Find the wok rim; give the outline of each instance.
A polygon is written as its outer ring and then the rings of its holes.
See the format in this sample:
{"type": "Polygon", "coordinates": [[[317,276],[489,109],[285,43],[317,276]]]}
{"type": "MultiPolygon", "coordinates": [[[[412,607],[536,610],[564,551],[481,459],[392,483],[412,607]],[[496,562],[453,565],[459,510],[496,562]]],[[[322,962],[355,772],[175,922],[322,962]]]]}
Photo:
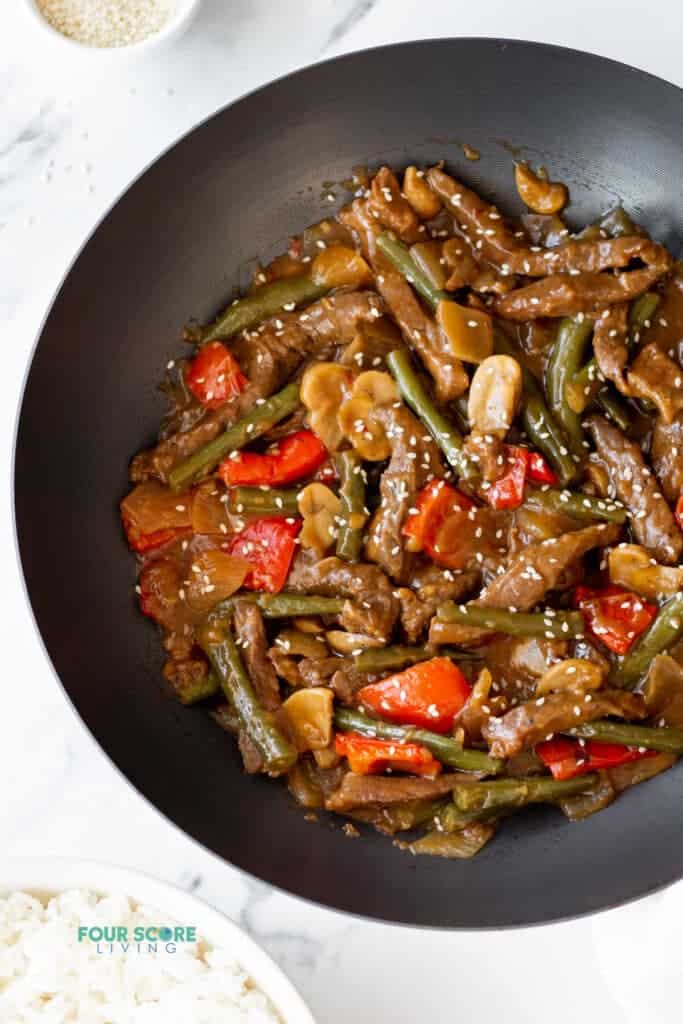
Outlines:
{"type": "Polygon", "coordinates": [[[94,746],[133,793],[169,825],[206,854],[231,868],[248,880],[253,880],[293,899],[334,914],[350,917],[359,922],[379,923],[395,927],[438,932],[458,932],[517,931],[569,923],[640,902],[669,888],[683,879],[683,859],[675,874],[646,886],[628,897],[607,902],[595,902],[593,906],[570,913],[554,913],[521,922],[505,920],[483,924],[429,923],[401,920],[373,913],[363,913],[289,889],[229,860],[178,824],[134,783],[85,722],[59,674],[43,637],[31,597],[22,559],[17,512],[16,486],[19,432],[26,394],[38,349],[54,307],[63,289],[91,242],[122,201],[153,168],[202,127],[243,102],[325,66],[337,65],[361,56],[424,47],[485,43],[495,47],[539,50],[564,56],[570,55],[616,68],[680,93],[683,88],[664,78],[622,61],[585,50],[532,40],[492,36],[437,36],[394,42],[352,50],[296,68],[248,90],[213,110],[175,138],[150,159],[113,198],[77,247],[55,288],[38,326],[27,360],[14,417],[10,466],[12,537],[15,556],[20,572],[22,593],[29,610],[32,625],[49,668],[77,722],[94,746]]]}

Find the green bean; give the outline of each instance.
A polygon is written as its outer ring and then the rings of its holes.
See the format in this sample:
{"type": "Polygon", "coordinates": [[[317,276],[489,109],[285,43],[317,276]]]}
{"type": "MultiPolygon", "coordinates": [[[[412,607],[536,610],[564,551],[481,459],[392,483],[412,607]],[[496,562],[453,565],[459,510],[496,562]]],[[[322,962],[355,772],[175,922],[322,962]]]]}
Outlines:
{"type": "Polygon", "coordinates": [[[248,295],[236,300],[223,311],[213,323],[205,327],[201,332],[201,342],[205,343],[214,339],[227,338],[241,331],[249,329],[282,311],[284,307],[292,304],[296,306],[316,300],[325,294],[330,288],[319,286],[308,276],[295,276],[276,280],[260,287],[248,295]]]}
{"type": "Polygon", "coordinates": [[[336,552],[338,557],[346,561],[358,561],[361,552],[364,526],[367,518],[365,507],[365,484],[361,459],[354,450],[347,450],[338,454],[335,460],[340,479],[339,496],[341,503],[341,522],[338,534],[336,552]]]}
{"type": "Polygon", "coordinates": [[[629,310],[629,341],[631,345],[637,344],[640,340],[640,335],[642,331],[648,327],[653,316],[660,302],[660,296],[652,292],[646,292],[633,301],[629,310]]]}
{"type": "Polygon", "coordinates": [[[429,749],[436,758],[448,766],[462,770],[490,774],[497,774],[503,769],[504,760],[491,757],[482,751],[463,748],[462,744],[451,737],[419,728],[396,725],[367,715],[359,710],[348,708],[338,708],[335,712],[335,725],[343,731],[353,731],[369,737],[389,740],[398,743],[417,743],[429,749]]]}
{"type": "Polygon", "coordinates": [[[464,814],[476,814],[487,813],[492,815],[534,803],[553,803],[570,796],[585,792],[595,787],[599,779],[598,773],[589,773],[576,778],[564,780],[557,780],[551,777],[531,777],[515,779],[509,778],[457,784],[454,788],[452,794],[456,808],[464,814]]]}
{"type": "Polygon", "coordinates": [[[463,438],[457,429],[441,412],[433,402],[414,368],[408,350],[402,349],[391,352],[387,357],[386,362],[399,387],[401,393],[406,402],[425,425],[450,464],[457,473],[466,476],[473,476],[474,468],[464,455],[463,446],[463,438]]]}
{"type": "MultiPolygon", "coordinates": [[[[257,604],[265,618],[302,617],[321,615],[337,615],[341,613],[346,599],[315,595],[310,595],[282,592],[275,594],[259,593],[239,594],[239,601],[247,601],[257,604]]],[[[236,598],[228,598],[215,605],[210,614],[211,620],[219,620],[231,615],[236,598]]]]}
{"type": "Polygon", "coordinates": [[[585,521],[605,521],[619,523],[625,523],[627,516],[627,510],[621,505],[609,499],[599,498],[570,490],[541,487],[528,490],[528,498],[549,511],[558,512],[585,521]]]}
{"type": "Polygon", "coordinates": [[[624,432],[628,432],[631,427],[631,418],[625,405],[608,386],[600,388],[596,396],[596,401],[600,407],[610,419],[614,422],[617,427],[624,432]]]}
{"type": "Polygon", "coordinates": [[[453,297],[446,292],[436,288],[428,277],[415,263],[408,247],[391,233],[379,234],[376,240],[377,247],[397,271],[402,274],[415,289],[432,307],[436,308],[439,301],[453,297]]]}
{"type": "Polygon", "coordinates": [[[228,511],[237,514],[255,512],[265,515],[298,515],[297,489],[285,489],[240,486],[229,489],[228,511]]]}
{"type": "Polygon", "coordinates": [[[243,663],[231,632],[224,623],[221,627],[212,622],[200,632],[199,641],[210,661],[228,701],[237,713],[242,727],[262,756],[264,772],[274,775],[285,773],[297,761],[297,751],[278,727],[272,714],[264,709],[259,702],[243,663]]]}
{"type": "Polygon", "coordinates": [[[483,656],[482,651],[471,651],[442,647],[438,651],[431,645],[420,646],[402,645],[393,645],[383,648],[370,648],[363,651],[354,657],[354,665],[357,670],[370,673],[380,673],[386,671],[397,670],[436,657],[447,657],[455,661],[462,661],[481,660],[483,656]]]}
{"type": "Polygon", "coordinates": [[[495,828],[488,825],[458,833],[454,832],[450,834],[434,831],[430,831],[424,836],[408,844],[398,843],[399,848],[408,850],[415,855],[427,855],[438,856],[450,859],[469,859],[478,853],[495,834],[495,828]]]}
{"type": "Polygon", "coordinates": [[[573,480],[577,473],[577,465],[567,447],[567,441],[562,430],[548,408],[539,383],[525,364],[517,346],[500,330],[494,330],[494,348],[497,353],[508,355],[519,363],[522,372],[523,390],[521,413],[522,424],[530,441],[548,458],[556,472],[561,483],[565,485],[573,480]]]}
{"type": "Polygon", "coordinates": [[[490,608],[474,604],[460,605],[450,600],[439,606],[437,613],[438,621],[471,626],[510,634],[516,636],[536,636],[567,639],[583,635],[585,626],[583,616],[579,611],[563,612],[552,609],[534,613],[509,611],[508,609],[490,608]]]}
{"type": "Polygon", "coordinates": [[[168,481],[173,491],[179,493],[211,472],[228,453],[241,448],[267,431],[275,424],[295,411],[299,404],[299,381],[293,381],[282,390],[255,407],[243,418],[228,428],[224,432],[174,467],[168,475],[168,481]]]}
{"type": "Polygon", "coordinates": [[[678,593],[661,607],[656,617],[648,629],[619,663],[614,666],[609,677],[611,684],[632,690],[648,668],[651,661],[655,656],[673,645],[683,635],[683,594],[678,593]]]}
{"type": "Polygon", "coordinates": [[[613,721],[599,720],[594,722],[580,725],[570,730],[570,734],[581,738],[627,746],[642,748],[679,755],[683,755],[683,730],[669,727],[660,728],[613,721]]]}
{"type": "Polygon", "coordinates": [[[179,679],[170,682],[176,696],[182,705],[188,706],[216,695],[220,690],[220,685],[216,676],[209,672],[198,679],[179,679]]]}
{"type": "Polygon", "coordinates": [[[575,454],[583,457],[585,450],[583,443],[585,439],[580,418],[567,401],[567,386],[573,379],[581,366],[586,345],[592,332],[593,326],[589,319],[583,318],[580,322],[577,318],[567,317],[560,321],[555,340],[551,350],[546,373],[546,386],[548,402],[570,441],[575,454]]]}

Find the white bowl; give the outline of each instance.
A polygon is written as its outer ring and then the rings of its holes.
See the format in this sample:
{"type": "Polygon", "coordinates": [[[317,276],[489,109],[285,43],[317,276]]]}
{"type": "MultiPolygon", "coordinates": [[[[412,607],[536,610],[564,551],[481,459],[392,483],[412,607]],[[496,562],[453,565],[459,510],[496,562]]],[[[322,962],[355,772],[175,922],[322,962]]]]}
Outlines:
{"type": "Polygon", "coordinates": [[[176,9],[162,28],[139,42],[117,47],[100,47],[88,45],[63,34],[53,27],[42,13],[38,0],[23,0],[24,7],[35,27],[50,41],[70,48],[72,52],[78,51],[85,55],[105,55],[109,59],[144,54],[157,49],[177,38],[189,25],[201,4],[201,0],[175,0],[176,9]]]}
{"type": "Polygon", "coordinates": [[[125,895],[137,903],[142,903],[166,913],[180,923],[196,927],[197,935],[212,945],[227,950],[271,1001],[286,1024],[315,1024],[314,1018],[291,982],[270,957],[237,925],[203,901],[184,891],[142,873],[96,862],[35,858],[0,858],[0,897],[16,891],[24,891],[43,899],[69,889],[87,889],[104,896],[108,894],[125,895]]]}

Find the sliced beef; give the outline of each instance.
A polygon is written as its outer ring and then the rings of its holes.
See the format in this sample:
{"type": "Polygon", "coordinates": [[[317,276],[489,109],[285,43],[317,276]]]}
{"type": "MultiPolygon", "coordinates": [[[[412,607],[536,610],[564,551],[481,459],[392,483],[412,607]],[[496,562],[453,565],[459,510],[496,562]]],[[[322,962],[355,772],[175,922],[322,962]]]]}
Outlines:
{"type": "Polygon", "coordinates": [[[243,762],[244,770],[249,774],[257,774],[263,771],[264,765],[263,759],[258,749],[249,736],[244,730],[240,729],[238,733],[238,745],[243,762]]]}
{"type": "Polygon", "coordinates": [[[625,395],[630,394],[625,372],[629,357],[627,342],[628,338],[628,306],[623,302],[603,312],[596,320],[593,336],[593,349],[598,368],[604,378],[614,383],[618,390],[625,395]]]}
{"type": "Polygon", "coordinates": [[[619,690],[606,690],[580,696],[567,692],[552,693],[545,697],[525,702],[512,709],[501,717],[491,717],[483,729],[483,734],[489,745],[491,755],[505,758],[510,757],[556,733],[566,731],[579,724],[592,721],[612,715],[631,721],[643,719],[648,714],[642,696],[619,690]]]}
{"type": "Polygon", "coordinates": [[[406,549],[402,531],[410,507],[414,505],[417,493],[430,480],[443,474],[443,465],[438,447],[424,427],[404,405],[376,407],[371,414],[371,418],[382,425],[391,447],[391,458],[388,466],[382,474],[380,484],[381,502],[370,523],[365,551],[366,557],[380,566],[396,582],[406,582],[410,576],[415,557],[406,549]]]}
{"type": "Polygon", "coordinates": [[[659,418],[655,420],[650,454],[653,467],[666,498],[672,502],[676,502],[683,488],[683,414],[679,414],[668,424],[659,418]]]}
{"type": "Polygon", "coordinates": [[[150,450],[139,453],[131,463],[130,476],[134,482],[154,477],[166,481],[169,472],[178,463],[215,438],[221,431],[247,414],[258,400],[267,397],[284,386],[307,357],[326,358],[332,354],[336,346],[352,340],[360,324],[379,318],[384,310],[382,300],[374,292],[339,292],[320,300],[302,312],[282,313],[281,317],[274,318],[235,339],[231,347],[242,371],[250,382],[246,390],[217,409],[207,411],[201,421],[187,431],[169,437],[150,450]]]}
{"type": "Polygon", "coordinates": [[[615,239],[571,240],[549,250],[526,246],[508,227],[496,208],[447,174],[438,166],[427,171],[428,183],[453,214],[459,229],[473,244],[480,255],[506,274],[517,274],[544,279],[496,298],[492,307],[499,315],[512,320],[529,320],[545,316],[554,317],[601,310],[616,303],[625,302],[643,293],[671,268],[671,258],[665,248],[640,234],[615,239]],[[645,265],[641,268],[614,274],[604,272],[627,267],[634,259],[645,265]]]}
{"type": "Polygon", "coordinates": [[[679,728],[683,728],[683,668],[672,656],[660,654],[653,659],[646,680],[643,692],[649,714],[653,716],[658,724],[679,728]]]}
{"type": "Polygon", "coordinates": [[[355,693],[369,682],[372,677],[367,673],[356,671],[352,659],[332,656],[324,658],[305,658],[300,661],[298,666],[301,685],[308,686],[329,686],[335,693],[337,697],[345,703],[350,703],[355,693]]]}
{"type": "Polygon", "coordinates": [[[278,681],[274,667],[268,655],[268,641],[261,612],[257,605],[247,601],[237,601],[234,606],[234,628],[245,664],[259,701],[268,710],[274,710],[280,706],[281,700],[278,681]]]}
{"type": "Polygon", "coordinates": [[[661,350],[653,341],[642,348],[628,373],[628,385],[633,396],[649,401],[656,406],[662,421],[670,425],[683,410],[683,373],[678,363],[661,350]]]}
{"type": "Polygon", "coordinates": [[[483,434],[474,429],[467,437],[464,444],[464,450],[469,459],[475,463],[483,480],[489,483],[493,483],[501,477],[508,468],[505,461],[504,445],[502,437],[487,433],[483,434]]]}
{"type": "Polygon", "coordinates": [[[505,272],[510,270],[510,258],[517,252],[526,251],[524,241],[516,237],[496,207],[482,198],[478,194],[450,176],[438,166],[427,170],[427,182],[454,217],[459,231],[469,238],[477,251],[483,258],[505,272]]]}
{"type": "Polygon", "coordinates": [[[477,571],[459,572],[441,568],[431,563],[416,567],[411,580],[411,588],[401,588],[398,593],[401,606],[401,623],[408,643],[416,643],[439,605],[449,600],[460,600],[474,591],[480,581],[480,575],[477,571]]]}
{"type": "Polygon", "coordinates": [[[365,775],[358,775],[349,771],[343,778],[340,787],[326,799],[325,806],[330,811],[342,811],[370,804],[388,804],[419,799],[432,799],[451,792],[453,787],[469,777],[462,773],[441,774],[434,779],[403,777],[388,777],[365,775]]]}
{"type": "Polygon", "coordinates": [[[277,676],[283,679],[293,687],[299,687],[305,685],[299,670],[299,659],[288,654],[281,647],[275,646],[268,649],[268,655],[277,676]]]}
{"type": "Polygon", "coordinates": [[[364,255],[373,268],[380,293],[410,346],[418,353],[433,378],[438,398],[446,402],[464,393],[468,386],[468,378],[461,361],[451,354],[447,338],[432,317],[428,315],[408,282],[384,257],[376,248],[376,239],[382,229],[368,208],[367,201],[359,199],[340,212],[340,219],[357,234],[364,255]]]}
{"type": "Polygon", "coordinates": [[[594,313],[613,305],[629,301],[643,294],[667,271],[669,265],[648,267],[614,274],[581,272],[574,276],[563,274],[552,275],[495,299],[493,306],[494,313],[504,318],[517,321],[524,321],[541,317],[558,317],[571,316],[581,313],[594,313]]]}
{"type": "Polygon", "coordinates": [[[569,644],[565,641],[548,639],[539,637],[521,638],[501,635],[493,638],[483,649],[484,663],[490,671],[494,681],[494,693],[501,694],[511,700],[528,699],[535,693],[537,682],[552,664],[569,656],[569,644]]]}
{"type": "MultiPolygon", "coordinates": [[[[543,601],[549,591],[563,588],[574,582],[570,571],[589,550],[616,542],[621,528],[616,524],[600,523],[532,545],[514,557],[508,568],[488,585],[474,604],[495,608],[513,608],[519,611],[527,611],[543,601]]],[[[430,641],[436,643],[457,643],[465,646],[483,641],[492,635],[491,631],[468,626],[448,625],[448,634],[438,628],[438,623],[434,619],[430,631],[430,641]]]]}
{"type": "Polygon", "coordinates": [[[386,228],[392,231],[405,242],[409,244],[418,241],[421,236],[419,220],[416,213],[402,194],[398,180],[390,168],[383,166],[378,170],[371,183],[368,207],[372,215],[386,228]]]}
{"type": "Polygon", "coordinates": [[[637,443],[625,437],[621,431],[601,416],[593,415],[586,422],[601,461],[605,464],[614,491],[630,512],[632,531],[638,542],[650,550],[657,560],[666,564],[676,563],[683,551],[683,536],[651,470],[646,465],[641,448],[637,443]]]}
{"type": "Polygon", "coordinates": [[[288,578],[287,589],[296,593],[306,593],[337,597],[341,595],[350,598],[345,604],[341,617],[344,627],[350,632],[362,633],[387,640],[399,615],[400,606],[389,580],[385,574],[378,566],[365,563],[348,563],[333,556],[315,562],[307,552],[301,551],[296,556],[288,578]]]}

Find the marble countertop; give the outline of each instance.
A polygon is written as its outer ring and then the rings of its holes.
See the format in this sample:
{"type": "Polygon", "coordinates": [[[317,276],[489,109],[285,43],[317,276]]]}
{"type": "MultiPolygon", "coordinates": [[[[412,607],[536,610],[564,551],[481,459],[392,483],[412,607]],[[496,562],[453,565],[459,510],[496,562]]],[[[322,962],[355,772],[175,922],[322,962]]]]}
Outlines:
{"type": "Polygon", "coordinates": [[[505,1017],[506,1024],[543,1022],[551,1002],[554,1024],[571,1024],[584,1011],[605,1024],[648,1024],[666,1019],[681,967],[665,950],[681,949],[681,885],[624,909],[571,923],[515,932],[443,933],[364,922],[307,904],[250,879],[203,851],[146,805],[105,758],[65,702],[34,632],[16,560],[11,513],[10,464],[16,410],[34,337],[64,270],[98,218],[137,173],[180,135],[224,103],[289,70],[343,51],[405,39],[443,35],[509,36],[561,43],[624,60],[683,85],[680,51],[683,8],[666,0],[649,0],[646,27],[641,9],[611,0],[575,0],[571,5],[539,4],[538,0],[486,0],[470,6],[435,0],[427,6],[404,0],[205,0],[191,30],[171,48],[140,61],[110,61],[42,43],[15,0],[4,9],[0,45],[0,323],[2,331],[4,400],[0,405],[0,452],[6,482],[0,507],[0,630],[5,658],[0,736],[0,774],[4,781],[0,833],[4,855],[70,855],[109,861],[144,870],[193,890],[240,922],[280,963],[302,991],[321,1024],[380,1021],[409,1024],[423,1017],[439,1022],[476,1017],[483,1024],[505,1017]]]}

